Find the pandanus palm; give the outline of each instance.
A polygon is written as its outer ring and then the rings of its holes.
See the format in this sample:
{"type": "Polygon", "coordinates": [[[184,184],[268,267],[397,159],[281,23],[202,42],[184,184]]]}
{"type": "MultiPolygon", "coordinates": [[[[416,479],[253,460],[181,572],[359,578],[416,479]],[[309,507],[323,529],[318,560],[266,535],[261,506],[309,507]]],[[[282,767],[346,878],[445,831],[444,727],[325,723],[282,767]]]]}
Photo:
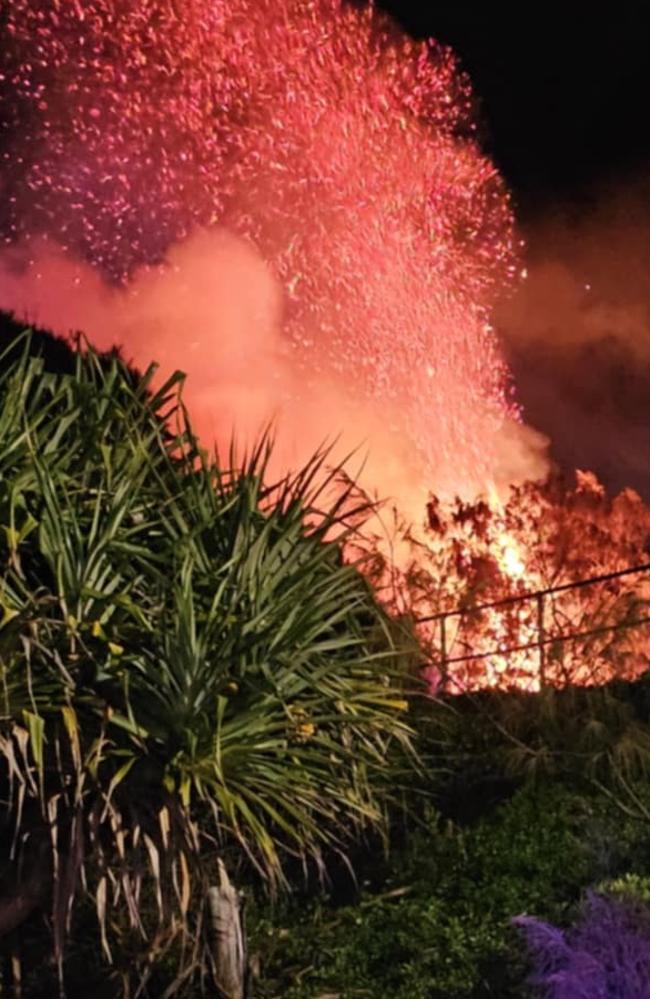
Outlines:
{"type": "MultiPolygon", "coordinates": [[[[14,844],[40,827],[51,847],[55,949],[60,955],[71,903],[81,879],[93,891],[106,956],[111,955],[111,931],[123,920],[144,934],[142,899],[147,892],[157,901],[157,941],[185,932],[207,874],[205,857],[236,846],[272,882],[282,878],[284,855],[319,857],[324,846],[339,847],[349,831],[380,822],[396,771],[410,751],[402,679],[391,628],[360,571],[341,557],[351,503],[350,490],[324,491],[325,455],[319,455],[297,474],[269,483],[267,440],[227,471],[200,451],[179,398],[180,374],[153,391],[154,368],[136,379],[118,358],[100,358],[89,348],[78,353],[73,374],[49,374],[25,349],[0,358],[0,457],[2,734],[0,744],[14,844]]],[[[186,954],[186,968],[197,958],[195,945],[186,954]]]]}

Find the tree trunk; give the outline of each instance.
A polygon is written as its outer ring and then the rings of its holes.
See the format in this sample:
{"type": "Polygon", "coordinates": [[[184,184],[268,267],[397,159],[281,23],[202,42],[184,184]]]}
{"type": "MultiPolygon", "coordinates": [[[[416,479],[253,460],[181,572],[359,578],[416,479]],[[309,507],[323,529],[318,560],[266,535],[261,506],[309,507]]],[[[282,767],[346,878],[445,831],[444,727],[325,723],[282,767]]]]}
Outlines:
{"type": "Polygon", "coordinates": [[[219,885],[208,888],[208,903],[215,970],[215,979],[217,987],[225,999],[245,999],[246,991],[246,953],[242,912],[242,897],[229,880],[223,861],[218,859],[219,885]]]}

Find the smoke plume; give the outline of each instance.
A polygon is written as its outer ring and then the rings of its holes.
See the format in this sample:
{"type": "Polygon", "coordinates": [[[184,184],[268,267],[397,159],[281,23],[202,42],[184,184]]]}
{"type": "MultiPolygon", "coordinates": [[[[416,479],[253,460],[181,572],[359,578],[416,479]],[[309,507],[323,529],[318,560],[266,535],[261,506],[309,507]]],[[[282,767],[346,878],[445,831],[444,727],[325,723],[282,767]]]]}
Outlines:
{"type": "Polygon", "coordinates": [[[591,468],[613,492],[630,485],[650,498],[650,420],[647,413],[650,396],[650,284],[647,277],[650,254],[650,184],[628,178],[592,191],[581,205],[559,207],[531,221],[524,230],[528,246],[528,274],[512,299],[502,304],[496,317],[527,419],[551,438],[553,458],[564,468],[591,468]]]}

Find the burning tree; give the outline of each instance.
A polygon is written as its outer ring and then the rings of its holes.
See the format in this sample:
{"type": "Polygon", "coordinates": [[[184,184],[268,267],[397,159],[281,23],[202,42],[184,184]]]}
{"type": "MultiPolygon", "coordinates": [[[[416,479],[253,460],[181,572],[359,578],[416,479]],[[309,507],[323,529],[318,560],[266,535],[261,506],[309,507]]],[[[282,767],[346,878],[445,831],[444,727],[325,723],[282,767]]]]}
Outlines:
{"type": "Polygon", "coordinates": [[[428,504],[426,527],[420,532],[397,524],[392,541],[392,553],[399,544],[398,567],[390,566],[385,546],[376,536],[371,544],[374,557],[369,571],[393,611],[413,616],[429,662],[425,672],[432,687],[456,691],[492,687],[521,687],[532,691],[545,684],[601,684],[612,678],[634,679],[650,665],[647,646],[650,590],[650,510],[632,489],[611,499],[593,474],[577,471],[574,484],[556,474],[543,483],[529,483],[513,488],[503,505],[498,500],[444,503],[433,497],[428,504]]]}

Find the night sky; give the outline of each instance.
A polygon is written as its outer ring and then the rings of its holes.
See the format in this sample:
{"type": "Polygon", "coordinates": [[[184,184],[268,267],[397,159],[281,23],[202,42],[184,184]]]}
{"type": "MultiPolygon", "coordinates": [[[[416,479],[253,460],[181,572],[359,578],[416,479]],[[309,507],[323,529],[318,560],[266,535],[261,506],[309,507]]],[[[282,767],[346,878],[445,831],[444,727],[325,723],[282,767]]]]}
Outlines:
{"type": "Polygon", "coordinates": [[[482,111],[482,139],[512,186],[521,212],[526,214],[557,198],[579,201],[588,196],[588,185],[649,164],[650,160],[650,131],[647,107],[650,96],[650,4],[645,0],[623,0],[615,4],[554,3],[540,4],[462,4],[451,0],[425,3],[385,0],[377,5],[387,11],[414,37],[431,36],[453,48],[472,80],[482,111]]]}

